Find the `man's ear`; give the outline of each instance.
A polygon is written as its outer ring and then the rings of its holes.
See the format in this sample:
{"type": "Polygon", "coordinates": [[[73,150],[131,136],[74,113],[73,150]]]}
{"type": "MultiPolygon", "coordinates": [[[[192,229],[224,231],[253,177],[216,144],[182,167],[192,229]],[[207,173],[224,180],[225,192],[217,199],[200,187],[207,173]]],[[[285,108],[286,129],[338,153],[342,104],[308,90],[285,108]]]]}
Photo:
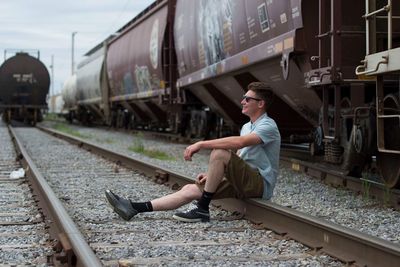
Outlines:
{"type": "Polygon", "coordinates": [[[266,102],[265,104],[265,100],[260,100],[262,101],[258,101],[258,107],[261,108],[264,106],[265,106],[266,102]]]}

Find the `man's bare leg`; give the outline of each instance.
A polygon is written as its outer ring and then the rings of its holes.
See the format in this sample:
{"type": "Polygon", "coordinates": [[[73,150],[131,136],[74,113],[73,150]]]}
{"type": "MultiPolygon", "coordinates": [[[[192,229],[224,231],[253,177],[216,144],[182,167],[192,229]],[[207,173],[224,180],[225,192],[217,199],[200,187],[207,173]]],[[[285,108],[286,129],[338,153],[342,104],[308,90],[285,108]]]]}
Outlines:
{"type": "Polygon", "coordinates": [[[204,190],[207,192],[215,193],[224,176],[226,166],[227,166],[231,157],[231,152],[227,150],[220,149],[216,149],[211,152],[208,169],[207,174],[207,179],[206,181],[204,190]]]}
{"type": "Polygon", "coordinates": [[[178,208],[192,201],[201,197],[202,193],[200,189],[197,185],[193,184],[188,184],[190,185],[185,185],[182,189],[174,193],[155,199],[151,201],[152,207],[153,207],[153,211],[157,211],[170,210],[178,208]]]}
{"type": "Polygon", "coordinates": [[[178,220],[186,222],[207,222],[210,220],[209,205],[211,200],[223,178],[224,177],[225,169],[231,157],[231,152],[226,150],[220,149],[214,149],[211,153],[210,157],[209,168],[208,168],[204,191],[202,192],[200,200],[198,202],[197,207],[189,211],[176,213],[173,217],[178,220]]]}

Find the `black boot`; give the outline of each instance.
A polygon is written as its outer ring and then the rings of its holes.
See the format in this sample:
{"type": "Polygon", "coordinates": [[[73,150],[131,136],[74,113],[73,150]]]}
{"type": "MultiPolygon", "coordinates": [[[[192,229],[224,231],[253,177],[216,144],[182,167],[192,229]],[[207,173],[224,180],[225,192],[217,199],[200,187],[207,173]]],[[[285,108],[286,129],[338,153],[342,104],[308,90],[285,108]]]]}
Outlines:
{"type": "Polygon", "coordinates": [[[121,197],[120,197],[109,190],[106,190],[105,193],[107,199],[110,204],[113,208],[116,213],[125,220],[128,221],[139,212],[133,208],[130,201],[121,197]]]}

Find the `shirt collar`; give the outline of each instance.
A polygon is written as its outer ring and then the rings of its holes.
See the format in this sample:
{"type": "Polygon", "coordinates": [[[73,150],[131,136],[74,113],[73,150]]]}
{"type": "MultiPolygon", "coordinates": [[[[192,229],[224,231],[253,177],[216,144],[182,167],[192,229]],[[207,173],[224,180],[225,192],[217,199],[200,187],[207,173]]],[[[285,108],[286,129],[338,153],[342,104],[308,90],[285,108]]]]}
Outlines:
{"type": "Polygon", "coordinates": [[[250,120],[250,125],[252,130],[253,130],[259,121],[264,118],[267,117],[267,113],[266,112],[264,113],[260,116],[259,116],[255,122],[253,124],[250,120]]]}

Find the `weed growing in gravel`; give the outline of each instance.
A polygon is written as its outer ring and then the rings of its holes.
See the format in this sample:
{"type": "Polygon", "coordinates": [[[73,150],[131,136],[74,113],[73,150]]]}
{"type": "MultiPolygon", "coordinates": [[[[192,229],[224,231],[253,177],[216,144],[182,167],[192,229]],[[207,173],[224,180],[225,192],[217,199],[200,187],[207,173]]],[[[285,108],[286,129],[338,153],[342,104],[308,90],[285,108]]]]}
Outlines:
{"type": "Polygon", "coordinates": [[[175,160],[175,159],[166,153],[162,151],[151,149],[146,149],[141,138],[142,134],[138,134],[136,140],[135,138],[134,143],[133,145],[128,147],[128,150],[141,154],[148,156],[148,157],[157,159],[162,160],[175,160]]]}
{"type": "Polygon", "coordinates": [[[383,199],[385,208],[386,207],[390,207],[391,191],[389,186],[385,184],[384,194],[383,199]]]}
{"type": "Polygon", "coordinates": [[[365,174],[363,172],[362,176],[363,178],[361,179],[362,181],[363,194],[363,198],[367,200],[370,198],[370,191],[371,183],[370,183],[368,178],[370,178],[365,174]]]}
{"type": "Polygon", "coordinates": [[[44,120],[47,121],[56,121],[61,119],[61,118],[57,116],[59,115],[52,113],[48,113],[44,116],[44,120]]]}
{"type": "Polygon", "coordinates": [[[96,141],[100,143],[102,143],[111,144],[115,142],[113,139],[109,138],[103,139],[97,138],[96,141]]]}
{"type": "Polygon", "coordinates": [[[83,134],[76,130],[72,129],[66,125],[58,123],[54,125],[53,124],[52,128],[61,132],[67,133],[67,134],[75,136],[81,138],[87,139],[91,138],[91,135],[85,134],[83,134]]]}

